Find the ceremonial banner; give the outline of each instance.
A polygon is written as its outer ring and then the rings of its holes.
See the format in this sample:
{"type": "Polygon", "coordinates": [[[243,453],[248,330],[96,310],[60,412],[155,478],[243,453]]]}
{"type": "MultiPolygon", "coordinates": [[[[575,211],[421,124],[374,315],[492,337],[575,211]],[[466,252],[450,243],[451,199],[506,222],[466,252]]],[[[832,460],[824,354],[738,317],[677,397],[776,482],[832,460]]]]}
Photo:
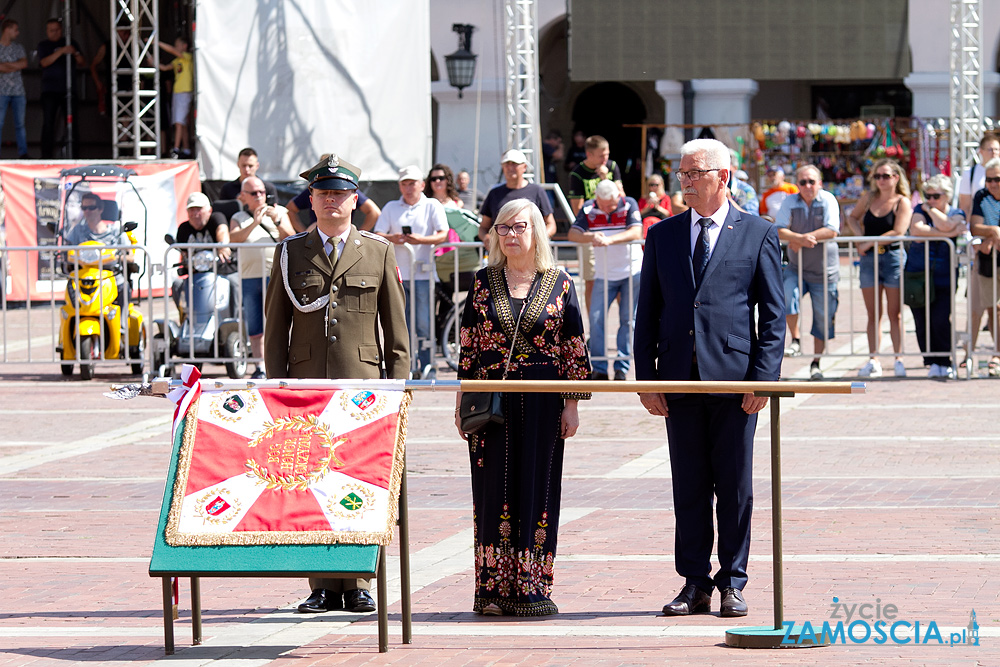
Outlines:
{"type": "Polygon", "coordinates": [[[251,389],[234,391],[214,390],[206,383],[187,411],[165,541],[172,546],[354,543],[387,545],[397,518],[399,487],[402,473],[407,408],[410,398],[403,381],[379,381],[382,387],[391,382],[400,389],[251,389]]]}

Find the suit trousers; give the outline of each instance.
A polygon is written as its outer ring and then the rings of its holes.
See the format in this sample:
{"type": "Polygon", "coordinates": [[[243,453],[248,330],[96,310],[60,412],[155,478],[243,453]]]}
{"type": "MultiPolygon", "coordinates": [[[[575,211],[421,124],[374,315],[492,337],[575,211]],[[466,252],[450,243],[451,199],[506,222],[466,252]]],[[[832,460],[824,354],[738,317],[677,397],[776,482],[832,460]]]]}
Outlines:
{"type": "Polygon", "coordinates": [[[351,590],[357,589],[370,590],[370,579],[366,579],[360,578],[356,579],[336,578],[309,578],[309,586],[312,591],[319,588],[341,593],[351,590]]]}
{"type": "Polygon", "coordinates": [[[746,584],[751,531],[753,439],[758,415],[747,415],[741,407],[742,397],[723,397],[704,394],[689,394],[667,399],[669,415],[666,420],[675,512],[675,569],[689,583],[709,593],[713,587],[743,589],[746,584]],[[711,576],[711,557],[715,540],[712,513],[714,495],[718,529],[718,557],[720,568],[715,577],[711,576]]]}

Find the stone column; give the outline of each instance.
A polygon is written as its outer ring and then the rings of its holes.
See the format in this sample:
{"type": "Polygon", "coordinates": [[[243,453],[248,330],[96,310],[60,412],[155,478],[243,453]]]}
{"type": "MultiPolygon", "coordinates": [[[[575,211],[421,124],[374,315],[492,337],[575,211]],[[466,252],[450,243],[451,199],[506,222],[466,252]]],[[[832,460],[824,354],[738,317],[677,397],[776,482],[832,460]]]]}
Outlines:
{"type": "Polygon", "coordinates": [[[751,121],[750,102],[759,90],[758,84],[753,79],[694,79],[692,85],[695,94],[694,105],[694,123],[701,125],[726,124],[745,124],[751,121]]]}
{"type": "MultiPolygon", "coordinates": [[[[950,114],[950,73],[922,71],[912,73],[904,78],[904,83],[913,95],[913,115],[923,118],[948,118],[950,114]]],[[[984,75],[983,86],[983,113],[985,117],[995,117],[997,108],[997,94],[1000,89],[1000,73],[986,71],[984,75]]]]}
{"type": "MultiPolygon", "coordinates": [[[[669,125],[681,125],[684,121],[684,110],[683,85],[680,81],[672,80],[656,80],[655,85],[655,90],[665,101],[665,116],[663,122],[669,125]]],[[[678,127],[666,128],[660,147],[660,155],[666,155],[677,154],[684,141],[684,134],[682,129],[678,127]]]]}

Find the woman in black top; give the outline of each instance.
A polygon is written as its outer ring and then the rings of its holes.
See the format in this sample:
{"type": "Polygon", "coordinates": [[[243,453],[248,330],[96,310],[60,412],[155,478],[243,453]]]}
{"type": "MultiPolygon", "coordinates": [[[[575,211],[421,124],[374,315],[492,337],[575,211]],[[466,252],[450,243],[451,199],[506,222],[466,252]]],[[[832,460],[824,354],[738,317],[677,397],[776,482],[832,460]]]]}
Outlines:
{"type": "MultiPolygon", "coordinates": [[[[867,331],[870,359],[859,372],[860,377],[880,377],[883,371],[877,357],[881,340],[881,315],[887,311],[893,348],[895,354],[894,375],[905,378],[906,370],[899,355],[902,349],[901,300],[901,270],[907,256],[900,243],[864,242],[857,245],[860,256],[860,284],[868,317],[867,331]],[[876,294],[876,260],[878,264],[877,280],[879,289],[876,294]],[[886,302],[883,308],[883,294],[886,302]]],[[[869,189],[863,194],[847,220],[853,234],[861,236],[902,236],[907,233],[912,215],[909,183],[900,164],[891,158],[877,161],[869,175],[869,189]]]]}

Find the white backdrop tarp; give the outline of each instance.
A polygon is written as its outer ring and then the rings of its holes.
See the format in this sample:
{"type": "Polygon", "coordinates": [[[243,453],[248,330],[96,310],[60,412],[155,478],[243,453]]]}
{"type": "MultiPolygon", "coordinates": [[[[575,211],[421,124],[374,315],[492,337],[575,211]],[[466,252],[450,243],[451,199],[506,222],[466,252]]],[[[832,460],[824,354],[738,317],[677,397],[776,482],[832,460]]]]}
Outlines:
{"type": "Polygon", "coordinates": [[[197,3],[196,57],[197,117],[202,175],[209,180],[229,180],[237,177],[236,156],[241,149],[250,145],[258,152],[261,165],[258,175],[271,180],[294,180],[301,171],[316,163],[323,152],[334,152],[362,169],[362,180],[396,180],[398,169],[411,163],[428,170],[431,157],[431,125],[429,0],[367,0],[363,2],[337,2],[333,0],[202,0],[197,3]]]}

